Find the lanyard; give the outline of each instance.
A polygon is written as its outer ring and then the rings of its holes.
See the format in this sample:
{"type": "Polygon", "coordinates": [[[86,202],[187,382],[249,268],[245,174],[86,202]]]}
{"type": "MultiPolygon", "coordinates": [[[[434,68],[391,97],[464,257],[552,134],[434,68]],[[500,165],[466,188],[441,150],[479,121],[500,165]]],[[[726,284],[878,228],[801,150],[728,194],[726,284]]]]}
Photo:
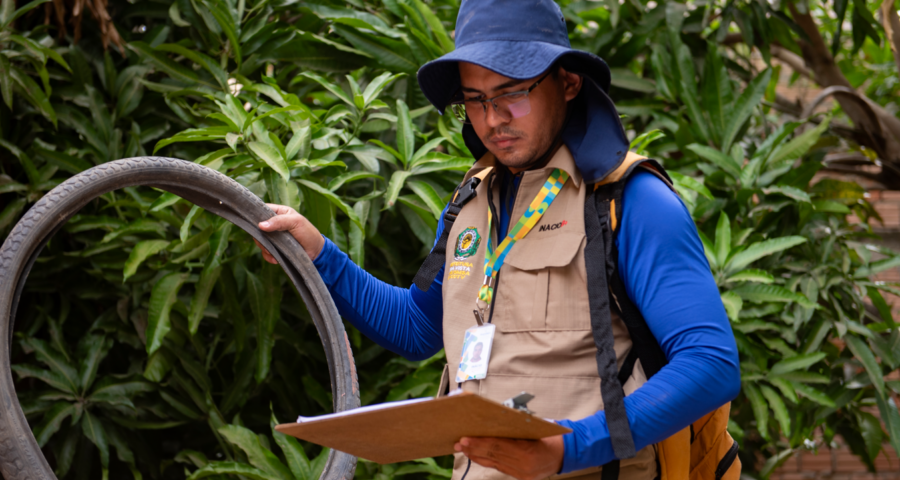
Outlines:
{"type": "Polygon", "coordinates": [[[569,178],[567,173],[559,169],[554,169],[540,191],[532,201],[529,207],[513,228],[509,229],[507,235],[495,250],[491,238],[492,226],[492,216],[489,208],[488,215],[488,235],[484,269],[485,277],[483,286],[479,290],[478,299],[487,305],[481,308],[482,312],[492,303],[494,279],[502,266],[507,255],[517,241],[525,237],[538,222],[569,178]]]}

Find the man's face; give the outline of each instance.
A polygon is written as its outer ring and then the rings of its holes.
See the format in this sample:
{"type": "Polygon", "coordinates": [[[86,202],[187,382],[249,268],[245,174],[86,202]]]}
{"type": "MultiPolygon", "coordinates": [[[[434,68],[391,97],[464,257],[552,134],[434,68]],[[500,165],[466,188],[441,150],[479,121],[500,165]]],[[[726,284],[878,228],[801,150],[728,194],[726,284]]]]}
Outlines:
{"type": "MultiPolygon", "coordinates": [[[[529,93],[530,113],[522,117],[505,119],[499,115],[488,101],[486,114],[480,107],[467,109],[473,128],[488,150],[503,164],[515,171],[526,168],[550,148],[565,119],[567,101],[575,97],[581,88],[581,77],[560,69],[557,75],[552,74],[543,79],[539,85],[529,93]]],[[[526,80],[514,80],[474,64],[460,62],[459,67],[462,92],[466,99],[482,98],[487,99],[506,93],[526,90],[544,75],[526,80]]]]}

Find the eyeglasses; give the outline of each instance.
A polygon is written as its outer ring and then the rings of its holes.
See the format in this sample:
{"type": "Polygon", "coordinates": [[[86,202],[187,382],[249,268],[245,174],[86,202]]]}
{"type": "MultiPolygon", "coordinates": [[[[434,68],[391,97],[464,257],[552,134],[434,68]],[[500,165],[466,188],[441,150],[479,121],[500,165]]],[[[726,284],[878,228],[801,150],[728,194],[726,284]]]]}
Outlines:
{"type": "Polygon", "coordinates": [[[476,104],[480,104],[482,115],[487,116],[487,104],[489,103],[493,106],[495,113],[505,121],[526,116],[531,110],[530,102],[528,96],[550,73],[550,71],[525,90],[506,93],[489,99],[465,99],[451,102],[450,107],[453,114],[462,122],[468,124],[472,123],[468,114],[476,114],[479,110],[476,104]]]}

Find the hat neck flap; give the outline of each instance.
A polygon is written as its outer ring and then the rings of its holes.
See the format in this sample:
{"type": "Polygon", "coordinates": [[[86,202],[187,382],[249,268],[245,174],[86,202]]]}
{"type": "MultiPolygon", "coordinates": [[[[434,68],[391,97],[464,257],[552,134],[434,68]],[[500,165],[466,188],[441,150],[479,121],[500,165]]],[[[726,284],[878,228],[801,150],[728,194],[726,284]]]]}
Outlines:
{"type": "MultiPolygon", "coordinates": [[[[601,180],[622,163],[629,148],[629,144],[617,112],[611,98],[593,81],[585,75],[582,89],[578,96],[569,103],[569,120],[562,133],[562,139],[571,152],[578,168],[586,183],[595,183],[601,180]]],[[[475,158],[480,158],[488,152],[471,125],[465,124],[462,132],[465,143],[475,158]]]]}

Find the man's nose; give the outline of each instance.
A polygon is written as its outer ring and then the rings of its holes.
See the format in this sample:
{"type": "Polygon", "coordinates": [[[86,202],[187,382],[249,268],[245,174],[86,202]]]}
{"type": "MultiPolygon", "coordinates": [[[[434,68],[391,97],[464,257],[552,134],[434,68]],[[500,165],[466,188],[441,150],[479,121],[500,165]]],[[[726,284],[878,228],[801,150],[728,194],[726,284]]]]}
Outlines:
{"type": "Polygon", "coordinates": [[[488,103],[486,107],[485,119],[486,125],[492,128],[508,123],[509,120],[504,118],[497,111],[492,104],[488,103]]]}

